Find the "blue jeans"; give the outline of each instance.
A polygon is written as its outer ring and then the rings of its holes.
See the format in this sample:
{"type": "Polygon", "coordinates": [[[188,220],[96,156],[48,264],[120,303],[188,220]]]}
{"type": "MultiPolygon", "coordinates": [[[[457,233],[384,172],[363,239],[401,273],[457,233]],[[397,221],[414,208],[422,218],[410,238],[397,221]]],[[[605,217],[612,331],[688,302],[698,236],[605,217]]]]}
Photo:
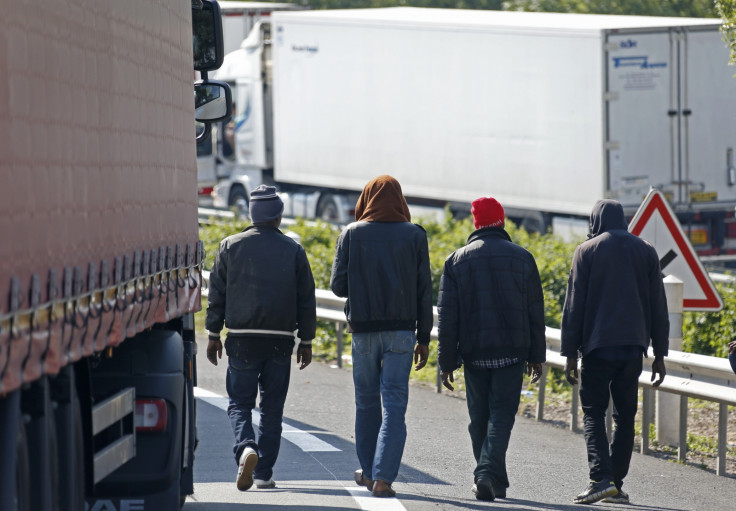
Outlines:
{"type": "Polygon", "coordinates": [[[235,438],[233,450],[237,464],[244,449],[251,446],[258,454],[259,459],[254,472],[254,478],[268,480],[272,477],[274,464],[279,453],[282,429],[282,421],[284,405],[289,385],[291,357],[282,357],[258,359],[247,363],[229,356],[226,383],[229,400],[228,413],[235,438]],[[257,442],[252,425],[252,413],[259,390],[261,415],[257,442]]]}
{"type": "Polygon", "coordinates": [[[394,482],[398,474],[406,438],[405,416],[408,400],[408,384],[416,338],[413,331],[381,331],[365,333],[353,333],[352,341],[353,375],[355,391],[356,411],[355,431],[357,455],[365,478],[384,481],[389,484],[394,482]]]}
{"type": "Polygon", "coordinates": [[[477,464],[473,474],[476,482],[481,478],[489,478],[495,488],[504,489],[510,487],[506,467],[506,453],[519,405],[523,378],[524,362],[498,369],[474,368],[469,363],[465,365],[466,400],[470,418],[469,431],[474,455],[477,464]]]}

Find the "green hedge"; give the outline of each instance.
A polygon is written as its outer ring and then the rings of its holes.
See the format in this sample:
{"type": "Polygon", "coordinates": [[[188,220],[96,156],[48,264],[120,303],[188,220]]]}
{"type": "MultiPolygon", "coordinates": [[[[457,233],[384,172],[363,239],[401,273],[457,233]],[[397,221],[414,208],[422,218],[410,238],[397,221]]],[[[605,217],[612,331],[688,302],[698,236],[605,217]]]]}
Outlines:
{"type": "MultiPolygon", "coordinates": [[[[524,247],[534,255],[541,275],[545,297],[545,321],[548,326],[559,329],[570,265],[576,243],[566,243],[551,234],[529,233],[508,221],[506,228],[514,242],[524,247]]],[[[736,296],[731,288],[722,284],[716,284],[724,302],[724,309],[719,312],[696,312],[683,314],[683,350],[713,356],[727,356],[727,342],[736,335],[736,296]]],[[[434,303],[436,302],[440,278],[445,258],[454,250],[464,245],[473,228],[471,219],[455,220],[448,213],[444,221],[425,219],[414,219],[423,226],[428,233],[431,272],[433,281],[434,303]]],[[[331,224],[320,221],[308,223],[299,219],[296,224],[282,230],[291,230],[300,236],[310,261],[317,288],[328,289],[335,244],[339,231],[331,224]]],[[[239,220],[224,224],[208,226],[200,228],[200,239],[204,242],[206,251],[205,268],[210,268],[220,240],[247,227],[250,222],[239,220]]],[[[319,347],[329,351],[334,357],[334,331],[318,333],[319,347]]]]}

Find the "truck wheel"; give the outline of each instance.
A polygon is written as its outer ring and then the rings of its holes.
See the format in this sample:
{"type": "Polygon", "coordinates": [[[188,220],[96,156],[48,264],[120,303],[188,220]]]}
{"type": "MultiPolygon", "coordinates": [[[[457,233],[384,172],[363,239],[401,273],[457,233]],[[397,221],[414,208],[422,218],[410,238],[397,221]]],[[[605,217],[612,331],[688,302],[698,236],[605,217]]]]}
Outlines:
{"type": "Polygon", "coordinates": [[[16,496],[15,509],[18,511],[30,511],[30,472],[28,448],[24,422],[22,415],[19,421],[16,449],[16,496]]]}
{"type": "Polygon", "coordinates": [[[317,209],[317,218],[321,219],[328,222],[335,223],[340,222],[340,212],[336,197],[332,194],[324,194],[319,201],[317,209]]]}
{"type": "Polygon", "coordinates": [[[228,206],[231,208],[235,208],[237,213],[242,216],[246,215],[248,211],[248,198],[245,191],[244,187],[241,185],[233,185],[230,192],[228,200],[228,206]]]}

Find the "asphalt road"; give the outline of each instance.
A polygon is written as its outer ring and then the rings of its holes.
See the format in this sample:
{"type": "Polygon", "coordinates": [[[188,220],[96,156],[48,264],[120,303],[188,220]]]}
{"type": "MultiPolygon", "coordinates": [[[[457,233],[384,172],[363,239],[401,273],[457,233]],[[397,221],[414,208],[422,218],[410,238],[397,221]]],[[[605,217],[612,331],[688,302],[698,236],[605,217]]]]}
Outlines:
{"type": "MultiPolygon", "coordinates": [[[[235,486],[236,467],[232,452],[232,434],[226,412],[225,359],[215,368],[204,357],[204,344],[200,342],[198,362],[198,433],[200,440],[195,463],[195,494],[187,499],[184,511],[287,510],[379,510],[383,511],[512,509],[517,510],[579,510],[582,506],[572,504],[572,498],[585,488],[588,480],[586,455],[582,435],[517,416],[507,456],[510,483],[508,498],[489,503],[477,501],[471,493],[474,463],[467,429],[468,417],[464,400],[421,387],[411,387],[407,417],[408,437],[399,476],[394,485],[396,499],[377,499],[352,481],[353,471],[359,467],[354,449],[354,403],[351,368],[338,369],[316,361],[302,372],[293,362],[290,389],[286,404],[281,452],[274,470],[276,489],[239,492],[235,486]]],[[[709,472],[635,453],[625,485],[633,503],[629,506],[599,503],[594,505],[596,509],[679,510],[730,511],[736,509],[736,479],[716,476],[709,472]]]]}

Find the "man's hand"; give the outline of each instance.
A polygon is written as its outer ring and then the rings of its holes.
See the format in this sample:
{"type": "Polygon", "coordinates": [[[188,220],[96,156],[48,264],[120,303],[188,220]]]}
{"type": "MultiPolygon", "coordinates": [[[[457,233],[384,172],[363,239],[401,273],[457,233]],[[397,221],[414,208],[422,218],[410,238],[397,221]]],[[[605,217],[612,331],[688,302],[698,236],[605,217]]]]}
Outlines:
{"type": "Polygon", "coordinates": [[[415,365],[414,370],[417,371],[421,369],[426,365],[428,358],[428,345],[417,344],[414,351],[414,361],[415,365]]]}
{"type": "Polygon", "coordinates": [[[527,375],[532,376],[531,383],[535,383],[541,378],[542,372],[542,363],[531,363],[527,362],[526,367],[527,375]]]}
{"type": "Polygon", "coordinates": [[[655,356],[654,360],[652,364],[652,370],[651,379],[654,387],[658,387],[663,381],[666,375],[666,370],[664,361],[662,356],[655,356]],[[659,374],[659,378],[655,381],[655,377],[659,374]]]}
{"type": "Polygon", "coordinates": [[[219,338],[210,337],[206,351],[207,358],[212,364],[216,366],[218,365],[217,358],[222,358],[222,344],[219,338]]]}
{"type": "Polygon", "coordinates": [[[577,357],[567,357],[565,368],[565,372],[566,380],[572,385],[578,384],[578,379],[579,375],[578,370],[578,362],[577,357]]]}
{"type": "Polygon", "coordinates": [[[440,376],[443,386],[450,390],[450,391],[454,391],[454,387],[452,386],[450,382],[454,382],[454,376],[452,371],[448,372],[441,371],[440,376]]]}
{"type": "Polygon", "coordinates": [[[297,349],[297,363],[300,364],[299,370],[301,370],[307,367],[311,363],[312,357],[312,353],[311,346],[304,346],[300,345],[297,349]]]}

